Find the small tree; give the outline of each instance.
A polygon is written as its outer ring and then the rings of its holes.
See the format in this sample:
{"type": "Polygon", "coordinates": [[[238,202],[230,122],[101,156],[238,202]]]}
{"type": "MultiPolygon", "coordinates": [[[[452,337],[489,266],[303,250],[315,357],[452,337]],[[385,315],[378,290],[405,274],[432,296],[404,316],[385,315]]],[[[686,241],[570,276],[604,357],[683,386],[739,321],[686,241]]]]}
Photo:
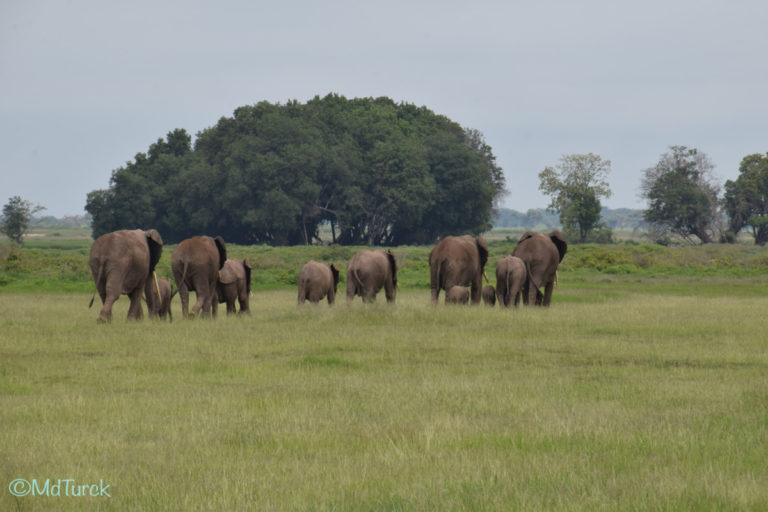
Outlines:
{"type": "Polygon", "coordinates": [[[22,246],[24,236],[28,230],[31,219],[34,214],[45,209],[43,206],[32,206],[31,202],[24,200],[19,196],[15,196],[10,198],[8,202],[3,208],[2,218],[0,216],[0,232],[6,234],[10,240],[22,246]]]}
{"type": "Polygon", "coordinates": [[[709,243],[717,239],[719,228],[719,189],[712,172],[713,166],[709,158],[695,149],[682,146],[670,146],[671,152],[663,154],[656,166],[644,170],[640,193],[649,203],[649,207],[644,213],[644,219],[651,224],[651,234],[659,241],[665,240],[671,235],[676,235],[691,243],[695,243],[694,236],[702,243],[709,243]]]}
{"type": "Polygon", "coordinates": [[[729,217],[729,229],[732,234],[731,239],[735,239],[739,231],[746,226],[750,227],[756,244],[761,245],[768,243],[768,155],[753,154],[743,158],[740,166],[738,178],[734,181],[728,180],[725,184],[725,193],[724,202],[726,211],[729,217]]]}
{"type": "Polygon", "coordinates": [[[540,182],[539,190],[553,198],[547,210],[559,213],[561,223],[565,231],[578,237],[579,242],[586,242],[592,233],[598,230],[604,231],[608,228],[600,223],[601,211],[600,197],[610,197],[611,191],[606,179],[610,169],[611,162],[591,153],[585,155],[575,154],[561,157],[559,165],[555,168],[547,167],[539,174],[540,182]]]}

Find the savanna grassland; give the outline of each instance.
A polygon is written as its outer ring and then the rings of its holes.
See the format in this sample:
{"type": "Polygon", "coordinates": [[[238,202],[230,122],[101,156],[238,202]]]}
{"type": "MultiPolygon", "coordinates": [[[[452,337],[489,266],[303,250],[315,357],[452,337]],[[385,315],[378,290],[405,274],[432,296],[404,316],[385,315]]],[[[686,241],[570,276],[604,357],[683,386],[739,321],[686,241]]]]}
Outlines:
{"type": "MultiPolygon", "coordinates": [[[[216,321],[182,320],[176,298],[174,322],[126,322],[127,298],[117,301],[112,325],[96,325],[97,309],[87,309],[92,284],[87,280],[87,243],[64,241],[57,246],[28,246],[20,252],[5,251],[0,283],[0,510],[766,510],[768,497],[768,251],[748,245],[669,248],[639,244],[571,247],[565,258],[551,308],[504,311],[498,308],[433,306],[429,303],[427,247],[394,248],[402,266],[397,305],[359,303],[296,307],[294,278],[302,262],[311,258],[344,263],[355,249],[339,247],[230,247],[230,256],[250,258],[256,267],[250,317],[219,317],[216,321]],[[12,497],[8,484],[16,478],[110,484],[108,497],[12,497]]],[[[492,241],[491,268],[514,244],[492,241]]],[[[159,269],[165,276],[172,249],[166,247],[159,269]]]]}

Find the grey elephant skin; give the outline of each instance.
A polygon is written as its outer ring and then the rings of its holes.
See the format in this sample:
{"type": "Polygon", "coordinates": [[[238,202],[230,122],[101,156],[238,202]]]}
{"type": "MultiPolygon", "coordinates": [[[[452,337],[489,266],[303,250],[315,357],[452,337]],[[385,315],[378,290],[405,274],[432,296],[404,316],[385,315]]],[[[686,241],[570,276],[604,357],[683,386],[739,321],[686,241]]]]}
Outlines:
{"type": "Polygon", "coordinates": [[[226,245],[222,237],[196,236],[182,241],[174,250],[172,254],[172,270],[182,304],[183,317],[194,316],[201,312],[203,317],[211,316],[213,303],[216,298],[216,286],[218,279],[218,274],[227,260],[226,245]],[[191,311],[189,311],[189,291],[196,291],[197,299],[191,311]]]}
{"type": "Polygon", "coordinates": [[[323,263],[312,260],[303,266],[299,273],[298,280],[298,304],[303,304],[307,301],[316,304],[326,297],[329,305],[334,304],[339,280],[339,271],[334,264],[323,263]]]}
{"type": "Polygon", "coordinates": [[[250,314],[249,301],[251,289],[251,275],[252,269],[247,260],[227,259],[219,273],[217,284],[217,300],[214,300],[213,305],[214,314],[217,308],[217,303],[226,303],[227,315],[237,313],[236,302],[239,306],[239,314],[250,314]]]}
{"type": "Polygon", "coordinates": [[[462,236],[448,236],[439,242],[429,254],[431,294],[432,302],[437,303],[439,296],[440,290],[448,290],[454,286],[471,286],[471,300],[474,305],[481,301],[482,281],[485,266],[488,259],[488,249],[484,240],[480,237],[475,238],[468,235],[462,236]]]}
{"type": "Polygon", "coordinates": [[[388,250],[359,250],[350,260],[347,266],[347,302],[352,301],[356,295],[362,297],[363,302],[369,303],[374,302],[378,292],[384,287],[387,303],[393,303],[396,297],[397,281],[397,264],[394,254],[388,250]]]}
{"type": "Polygon", "coordinates": [[[518,257],[509,255],[503,258],[497,263],[496,270],[496,292],[500,306],[507,307],[514,305],[516,308],[519,304],[527,277],[526,267],[524,261],[518,257]]]}
{"type": "Polygon", "coordinates": [[[482,291],[482,298],[485,305],[490,306],[495,306],[496,300],[496,291],[492,285],[486,285],[482,291]]]}
{"type": "Polygon", "coordinates": [[[172,322],[171,301],[177,292],[173,287],[171,281],[166,277],[157,278],[156,285],[150,280],[144,291],[150,318],[156,318],[165,319],[166,317],[172,322]]]}
{"type": "Polygon", "coordinates": [[[102,235],[95,240],[90,251],[89,262],[96,289],[102,301],[103,305],[98,318],[99,322],[111,322],[113,305],[122,293],[129,296],[130,302],[127,318],[132,319],[141,319],[143,315],[141,303],[142,292],[153,280],[154,269],[162,254],[163,241],[159,233],[154,229],[146,230],[120,230],[102,235]]]}
{"type": "Polygon", "coordinates": [[[553,290],[556,278],[558,266],[567,252],[567,243],[562,233],[558,229],[547,234],[528,231],[523,234],[512,254],[522,259],[525,264],[528,275],[523,288],[523,299],[525,304],[532,304],[546,306],[550,305],[553,290]],[[543,287],[545,292],[540,292],[543,287]]]}
{"type": "Polygon", "coordinates": [[[447,304],[468,304],[469,300],[469,292],[466,287],[462,286],[454,286],[446,291],[445,302],[447,304]]]}

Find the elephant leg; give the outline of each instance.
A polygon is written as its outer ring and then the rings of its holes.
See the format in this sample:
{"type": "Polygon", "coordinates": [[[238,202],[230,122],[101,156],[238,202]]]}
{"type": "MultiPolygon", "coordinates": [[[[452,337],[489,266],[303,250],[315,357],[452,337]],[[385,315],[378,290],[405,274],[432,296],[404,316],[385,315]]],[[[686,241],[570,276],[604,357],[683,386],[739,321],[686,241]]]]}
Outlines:
{"type": "Polygon", "coordinates": [[[227,309],[227,313],[228,315],[237,313],[236,312],[235,299],[236,298],[232,296],[228,296],[226,301],[227,309]]]}
{"type": "Polygon", "coordinates": [[[141,304],[142,289],[138,288],[129,293],[130,304],[128,312],[128,319],[139,320],[143,319],[143,312],[141,304]]]}
{"type": "Polygon", "coordinates": [[[307,298],[307,296],[305,284],[303,280],[299,282],[297,301],[298,305],[304,304],[307,298]]]}
{"type": "Polygon", "coordinates": [[[395,301],[396,295],[396,289],[393,283],[392,283],[388,281],[385,284],[385,293],[386,299],[388,303],[392,303],[395,301]]]}
{"type": "Polygon", "coordinates": [[[196,289],[196,294],[197,298],[195,303],[190,312],[190,316],[196,316],[204,308],[205,300],[205,295],[200,291],[196,289]]]}
{"type": "Polygon", "coordinates": [[[238,301],[239,303],[239,314],[250,314],[248,292],[244,290],[240,294],[238,301]]]}
{"type": "Polygon", "coordinates": [[[545,294],[543,298],[543,306],[548,307],[550,304],[554,286],[554,281],[551,281],[546,284],[545,293],[545,294]]]}
{"type": "Polygon", "coordinates": [[[347,281],[347,302],[350,302],[354,299],[356,290],[355,284],[353,282],[353,278],[350,276],[348,276],[347,281]]]}
{"type": "Polygon", "coordinates": [[[329,305],[333,305],[335,301],[335,292],[332,287],[328,292],[327,295],[327,301],[329,305]]]}
{"type": "Polygon", "coordinates": [[[526,304],[534,305],[538,305],[538,297],[540,294],[537,288],[533,283],[529,281],[528,286],[528,294],[526,304]]]}
{"type": "Polygon", "coordinates": [[[120,295],[120,287],[108,284],[102,293],[101,289],[99,293],[102,299],[103,305],[98,318],[98,323],[107,323],[111,322],[112,316],[112,308],[115,301],[117,301],[120,295]]]}
{"type": "Polygon", "coordinates": [[[178,294],[181,302],[182,310],[182,314],[185,319],[189,316],[189,292],[188,287],[185,283],[181,283],[178,290],[178,294]]]}
{"type": "Polygon", "coordinates": [[[482,284],[482,273],[475,278],[473,280],[471,284],[471,304],[478,304],[481,302],[482,284]]]}

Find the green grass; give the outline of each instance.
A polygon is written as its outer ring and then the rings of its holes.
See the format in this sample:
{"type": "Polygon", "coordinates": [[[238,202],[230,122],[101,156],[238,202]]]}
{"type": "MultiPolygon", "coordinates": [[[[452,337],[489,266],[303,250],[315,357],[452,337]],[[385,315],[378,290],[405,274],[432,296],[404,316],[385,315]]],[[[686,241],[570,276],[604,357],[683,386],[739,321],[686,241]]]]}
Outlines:
{"type": "Polygon", "coordinates": [[[765,279],[679,276],[665,279],[584,271],[562,272],[552,308],[503,311],[499,308],[430,306],[428,289],[402,289],[393,308],[381,302],[365,308],[361,303],[297,307],[293,288],[254,292],[251,317],[210,321],[126,322],[127,298],[118,301],[112,325],[96,325],[97,310],[87,309],[88,293],[0,293],[0,510],[553,510],[765,510],[768,506],[768,349],[766,345],[768,294],[765,279]],[[6,487],[14,478],[73,478],[82,483],[106,481],[112,498],[12,497],[6,487]]]}

